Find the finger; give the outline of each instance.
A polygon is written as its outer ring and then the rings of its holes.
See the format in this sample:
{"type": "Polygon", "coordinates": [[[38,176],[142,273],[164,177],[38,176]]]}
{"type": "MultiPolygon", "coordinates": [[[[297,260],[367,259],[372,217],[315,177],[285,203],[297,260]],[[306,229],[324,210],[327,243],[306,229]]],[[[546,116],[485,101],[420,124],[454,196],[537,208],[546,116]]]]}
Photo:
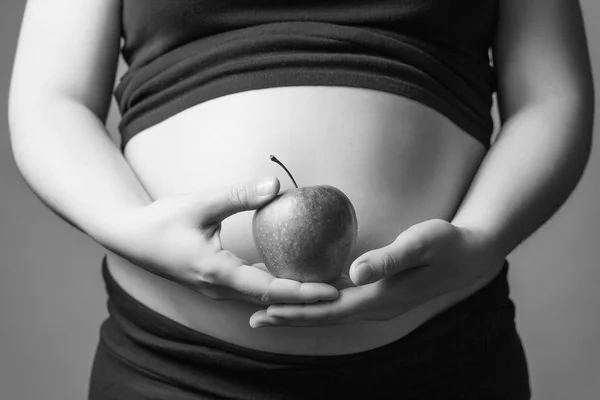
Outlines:
{"type": "Polygon", "coordinates": [[[247,182],[239,183],[229,186],[202,192],[198,196],[194,196],[197,203],[194,208],[197,217],[200,217],[202,225],[209,225],[220,222],[232,215],[239,212],[257,209],[271,201],[278,194],[280,186],[279,180],[275,176],[270,176],[255,182],[247,182]]]}
{"type": "MultiPolygon", "coordinates": [[[[363,313],[368,311],[371,307],[376,296],[377,289],[375,285],[364,286],[347,288],[339,292],[339,296],[335,301],[320,302],[312,304],[278,304],[269,306],[266,311],[266,317],[281,320],[300,322],[306,322],[311,324],[322,323],[328,325],[338,323],[345,323],[360,319],[363,313]]],[[[262,317],[259,321],[263,321],[262,317]]]]}
{"type": "Polygon", "coordinates": [[[427,243],[423,238],[416,235],[401,234],[393,243],[387,246],[367,252],[355,260],[350,267],[350,276],[353,282],[357,285],[362,285],[378,281],[384,278],[420,265],[425,265],[426,261],[423,255],[427,249],[427,243]]]}
{"type": "Polygon", "coordinates": [[[293,325],[287,321],[283,320],[280,321],[275,318],[271,318],[266,315],[266,310],[259,310],[250,317],[249,324],[253,328],[271,327],[282,326],[306,326],[300,324],[306,324],[304,323],[297,323],[293,325]]]}
{"type": "Polygon", "coordinates": [[[265,328],[288,327],[317,327],[324,326],[343,325],[352,321],[339,320],[325,321],[308,321],[310,320],[302,321],[289,320],[267,317],[269,316],[259,317],[251,318],[250,325],[253,328],[265,328]]]}
{"type": "Polygon", "coordinates": [[[303,283],[288,279],[275,278],[269,273],[257,267],[244,264],[241,260],[227,250],[223,250],[209,262],[212,266],[209,271],[204,271],[204,280],[212,284],[227,287],[265,304],[286,303],[311,303],[320,301],[337,299],[339,293],[337,289],[329,284],[309,282],[303,283]]]}
{"type": "Polygon", "coordinates": [[[334,320],[290,320],[277,318],[268,316],[265,310],[259,310],[251,316],[249,323],[252,328],[277,327],[310,327],[327,326],[340,325],[353,322],[342,318],[334,320]]]}

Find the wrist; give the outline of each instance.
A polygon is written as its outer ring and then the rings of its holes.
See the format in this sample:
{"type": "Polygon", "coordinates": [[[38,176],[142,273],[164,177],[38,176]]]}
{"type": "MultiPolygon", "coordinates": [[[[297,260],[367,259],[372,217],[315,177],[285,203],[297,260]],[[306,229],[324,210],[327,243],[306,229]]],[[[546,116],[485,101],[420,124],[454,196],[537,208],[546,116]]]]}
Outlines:
{"type": "Polygon", "coordinates": [[[86,234],[103,247],[117,254],[121,254],[124,246],[136,236],[131,230],[132,223],[130,222],[138,210],[144,207],[144,205],[137,205],[107,212],[102,218],[99,218],[85,230],[86,234]]]}
{"type": "Polygon", "coordinates": [[[451,222],[455,227],[459,228],[465,240],[482,255],[485,259],[494,260],[504,259],[509,254],[505,254],[501,246],[501,243],[490,231],[480,227],[469,224],[464,224],[451,222]]]}

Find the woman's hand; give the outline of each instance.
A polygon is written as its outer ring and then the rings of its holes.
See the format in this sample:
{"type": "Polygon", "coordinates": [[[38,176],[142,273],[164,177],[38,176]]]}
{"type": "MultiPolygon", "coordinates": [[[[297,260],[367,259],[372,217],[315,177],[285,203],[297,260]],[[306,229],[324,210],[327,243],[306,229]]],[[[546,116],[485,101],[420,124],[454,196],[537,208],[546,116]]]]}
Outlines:
{"type": "MultiPolygon", "coordinates": [[[[412,226],[401,233],[393,243],[385,247],[367,252],[356,259],[351,265],[350,272],[353,284],[345,277],[333,284],[340,288],[340,296],[335,300],[309,305],[273,305],[257,312],[251,318],[250,323],[252,327],[275,326],[322,326],[348,323],[363,320],[388,321],[407,312],[412,309],[429,301],[454,292],[461,291],[463,299],[491,280],[500,269],[505,260],[495,255],[473,232],[440,219],[433,219],[412,226]]],[[[461,300],[455,296],[449,296],[448,300],[440,301],[440,312],[461,300]]]]}
{"type": "Polygon", "coordinates": [[[251,264],[222,248],[220,237],[221,223],[224,219],[238,212],[256,209],[266,204],[276,196],[279,190],[279,181],[273,176],[257,183],[247,182],[217,189],[159,199],[148,205],[125,215],[119,223],[120,230],[114,234],[114,246],[107,246],[108,249],[150,272],[183,285],[217,300],[235,299],[265,305],[277,303],[310,303],[338,298],[338,291],[335,287],[322,283],[302,283],[287,279],[275,279],[262,264],[251,264]]]}

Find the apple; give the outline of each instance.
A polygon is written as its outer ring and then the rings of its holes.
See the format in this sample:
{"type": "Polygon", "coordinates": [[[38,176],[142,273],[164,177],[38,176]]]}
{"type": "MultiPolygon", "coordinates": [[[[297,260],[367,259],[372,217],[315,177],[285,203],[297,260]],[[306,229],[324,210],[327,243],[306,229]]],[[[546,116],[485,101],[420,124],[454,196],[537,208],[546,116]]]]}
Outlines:
{"type": "Polygon", "coordinates": [[[252,221],[253,237],[259,254],[270,273],[275,277],[291,279],[303,282],[331,282],[339,277],[347,263],[358,232],[358,224],[355,210],[349,198],[339,189],[329,185],[318,185],[306,187],[299,187],[286,167],[271,154],[270,159],[282,166],[293,181],[296,188],[282,191],[270,202],[256,211],[252,221]]]}

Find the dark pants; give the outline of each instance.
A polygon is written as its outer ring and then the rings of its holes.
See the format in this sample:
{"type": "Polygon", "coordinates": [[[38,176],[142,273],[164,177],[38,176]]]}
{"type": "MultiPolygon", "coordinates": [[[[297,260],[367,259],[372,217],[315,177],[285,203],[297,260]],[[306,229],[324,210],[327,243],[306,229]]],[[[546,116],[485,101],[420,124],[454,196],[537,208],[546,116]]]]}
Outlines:
{"type": "Polygon", "coordinates": [[[512,400],[531,399],[526,358],[515,325],[515,307],[509,296],[506,261],[501,273],[488,285],[470,297],[430,320],[400,340],[376,349],[349,355],[329,356],[301,356],[276,354],[242,348],[192,330],[151,310],[127,294],[111,277],[103,258],[102,269],[108,295],[108,308],[110,315],[103,323],[91,373],[88,400],[118,400],[269,399],[443,399],[512,400]]]}

